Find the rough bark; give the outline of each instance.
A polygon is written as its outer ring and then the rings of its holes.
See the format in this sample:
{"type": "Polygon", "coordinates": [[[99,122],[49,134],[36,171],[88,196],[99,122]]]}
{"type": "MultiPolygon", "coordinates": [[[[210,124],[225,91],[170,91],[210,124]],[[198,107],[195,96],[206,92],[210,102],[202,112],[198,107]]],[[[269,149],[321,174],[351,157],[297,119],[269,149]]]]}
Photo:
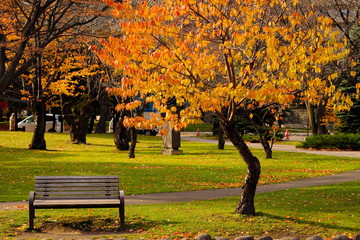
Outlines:
{"type": "Polygon", "coordinates": [[[230,121],[223,124],[224,130],[229,139],[233,144],[236,148],[247,165],[247,173],[246,177],[245,182],[242,188],[243,189],[240,200],[236,208],[235,212],[240,214],[249,215],[255,215],[254,199],[256,191],[257,184],[260,177],[261,168],[260,166],[260,162],[257,157],[254,156],[251,152],[241,136],[236,130],[235,126],[234,121],[230,121]]]}
{"type": "Polygon", "coordinates": [[[222,127],[219,128],[218,137],[218,149],[220,150],[224,150],[225,144],[224,135],[224,131],[222,127]]]}
{"type": "Polygon", "coordinates": [[[310,128],[313,135],[320,134],[328,134],[328,131],[326,125],[323,120],[325,116],[326,112],[326,107],[325,103],[324,105],[321,104],[317,106],[312,105],[314,104],[308,103],[306,105],[308,113],[310,128]]]}
{"type": "Polygon", "coordinates": [[[268,141],[265,139],[263,138],[265,137],[260,137],[260,141],[262,145],[266,155],[266,159],[271,159],[272,157],[272,148],[268,141]]]}
{"type": "Polygon", "coordinates": [[[82,110],[80,115],[78,121],[76,121],[76,137],[73,142],[77,144],[87,144],[86,139],[88,128],[89,121],[94,109],[94,105],[98,102],[97,101],[96,99],[89,99],[86,103],[82,110]]]}
{"type": "Polygon", "coordinates": [[[326,114],[326,106],[321,104],[319,104],[317,110],[317,124],[318,134],[322,135],[327,134],[328,134],[328,130],[327,129],[326,124],[323,120],[326,114]]]}
{"type": "Polygon", "coordinates": [[[266,155],[266,159],[271,159],[272,157],[272,148],[274,139],[272,137],[271,140],[271,144],[267,141],[269,134],[267,131],[263,133],[255,126],[256,131],[259,137],[261,145],[262,145],[266,155]]]}
{"type": "Polygon", "coordinates": [[[131,143],[129,149],[129,158],[135,158],[135,151],[137,139],[137,133],[135,127],[131,127],[129,131],[130,133],[131,143]]]}
{"type": "Polygon", "coordinates": [[[67,123],[69,128],[70,135],[70,139],[73,143],[75,141],[76,137],[76,127],[75,118],[72,111],[72,103],[70,102],[65,102],[63,106],[62,111],[64,119],[67,123]]]}
{"type": "Polygon", "coordinates": [[[82,110],[78,120],[76,120],[72,111],[72,103],[68,102],[66,102],[63,106],[63,113],[65,121],[67,122],[69,126],[70,136],[71,141],[76,144],[86,144],[86,139],[88,128],[88,123],[93,111],[93,105],[97,103],[97,99],[89,99],[82,110]]]}
{"type": "Polygon", "coordinates": [[[87,133],[91,133],[89,134],[93,133],[93,129],[95,124],[96,114],[94,113],[92,114],[91,114],[89,126],[87,132],[87,133]]]}
{"type": "Polygon", "coordinates": [[[307,113],[308,111],[309,123],[312,134],[317,134],[318,132],[316,120],[315,114],[315,110],[313,104],[312,104],[308,102],[307,104],[306,102],[307,113]]]}
{"type": "Polygon", "coordinates": [[[105,90],[104,96],[99,99],[100,107],[100,118],[98,123],[96,127],[95,133],[106,133],[106,124],[107,118],[109,114],[109,109],[108,96],[106,91],[105,90]]]}
{"type": "Polygon", "coordinates": [[[46,114],[45,101],[43,100],[35,103],[34,111],[35,121],[35,129],[31,143],[29,146],[29,149],[46,150],[45,131],[45,116],[46,114]]]}
{"type": "Polygon", "coordinates": [[[130,146],[129,145],[130,137],[128,129],[123,125],[123,120],[121,117],[116,124],[115,130],[114,133],[114,142],[117,149],[118,150],[129,150],[130,146]]]}

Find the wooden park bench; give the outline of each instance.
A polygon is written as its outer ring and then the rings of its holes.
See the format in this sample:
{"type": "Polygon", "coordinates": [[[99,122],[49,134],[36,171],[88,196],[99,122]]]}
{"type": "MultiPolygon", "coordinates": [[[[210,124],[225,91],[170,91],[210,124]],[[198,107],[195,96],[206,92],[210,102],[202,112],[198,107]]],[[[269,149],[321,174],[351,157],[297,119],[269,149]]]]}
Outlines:
{"type": "Polygon", "coordinates": [[[37,176],[35,179],[35,191],[30,191],[29,202],[29,230],[34,228],[35,209],[56,209],[79,208],[119,208],[120,223],[120,227],[124,227],[124,213],[125,209],[124,200],[124,194],[123,190],[119,190],[119,180],[118,176],[37,176]]]}

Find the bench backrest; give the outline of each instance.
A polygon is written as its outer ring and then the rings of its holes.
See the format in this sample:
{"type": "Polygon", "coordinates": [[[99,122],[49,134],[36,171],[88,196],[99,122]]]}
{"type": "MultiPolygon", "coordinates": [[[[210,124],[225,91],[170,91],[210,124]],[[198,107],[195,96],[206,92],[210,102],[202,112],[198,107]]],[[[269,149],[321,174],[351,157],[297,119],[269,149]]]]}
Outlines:
{"type": "Polygon", "coordinates": [[[119,180],[118,176],[35,176],[35,189],[36,199],[102,199],[106,198],[111,199],[119,198],[119,180]]]}

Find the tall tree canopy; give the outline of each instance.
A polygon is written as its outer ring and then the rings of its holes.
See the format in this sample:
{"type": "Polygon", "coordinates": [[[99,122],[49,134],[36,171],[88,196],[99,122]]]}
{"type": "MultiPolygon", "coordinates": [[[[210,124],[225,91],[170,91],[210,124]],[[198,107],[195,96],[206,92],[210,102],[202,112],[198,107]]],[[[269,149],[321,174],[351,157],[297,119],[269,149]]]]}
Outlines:
{"type": "MultiPolygon", "coordinates": [[[[110,0],[106,2],[114,8],[114,16],[118,17],[123,35],[117,38],[113,37],[103,41],[103,49],[97,51],[102,59],[115,67],[123,76],[117,87],[108,91],[125,99],[131,96],[139,96],[154,105],[175,129],[179,129],[201,116],[201,112],[210,111],[217,114],[227,135],[238,151],[248,167],[246,179],[241,199],[235,211],[242,214],[255,214],[254,197],[260,173],[260,162],[250,151],[239,134],[235,129],[234,118],[238,110],[253,107],[248,102],[254,101],[259,106],[275,103],[286,106],[295,99],[295,95],[301,93],[303,98],[316,98],[318,86],[332,93],[331,81],[336,76],[330,71],[323,71],[322,67],[330,62],[335,62],[345,57],[344,44],[337,31],[333,31],[331,19],[320,15],[314,9],[308,8],[304,11],[298,11],[297,1],[275,0],[180,0],[176,1],[165,0],[158,4],[150,5],[145,1],[134,4],[129,1],[122,3],[115,3],[110,0]],[[171,99],[176,99],[177,105],[184,106],[180,112],[174,107],[169,108],[166,103],[171,99]]],[[[140,102],[130,102],[119,106],[131,109],[138,106],[140,102]]],[[[336,99],[333,104],[343,106],[349,99],[336,99]]],[[[129,126],[138,123],[135,119],[127,122],[129,126]]]]}
{"type": "Polygon", "coordinates": [[[359,110],[360,106],[359,95],[358,95],[360,88],[360,13],[360,5],[358,0],[331,0],[321,1],[307,0],[310,4],[314,4],[320,12],[333,20],[334,26],[342,32],[343,36],[347,39],[350,52],[348,56],[348,67],[338,78],[334,84],[336,88],[341,88],[348,93],[353,95],[354,106],[349,111],[337,112],[336,118],[338,130],[352,133],[360,131],[360,112],[359,110]],[[357,63],[357,67],[354,63],[357,63]]]}
{"type": "Polygon", "coordinates": [[[81,1],[63,0],[31,0],[27,1],[17,0],[2,0],[0,3],[0,12],[1,16],[0,21],[0,92],[1,94],[23,74],[33,67],[39,55],[43,49],[55,40],[65,36],[68,37],[86,33],[91,33],[83,26],[90,26],[88,25],[102,13],[99,11],[103,8],[98,1],[80,0],[81,1]]]}

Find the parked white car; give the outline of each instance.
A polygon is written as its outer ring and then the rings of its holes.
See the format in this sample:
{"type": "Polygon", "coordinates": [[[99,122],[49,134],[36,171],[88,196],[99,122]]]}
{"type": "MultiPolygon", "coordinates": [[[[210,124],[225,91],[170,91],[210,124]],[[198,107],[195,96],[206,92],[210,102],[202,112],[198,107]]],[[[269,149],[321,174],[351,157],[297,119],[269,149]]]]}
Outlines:
{"type": "MultiPolygon", "coordinates": [[[[46,123],[45,131],[50,132],[61,132],[61,122],[59,121],[59,117],[61,117],[57,114],[46,114],[46,115],[45,119],[46,123]],[[53,128],[54,121],[55,119],[55,128],[53,128]]],[[[25,131],[28,132],[34,132],[35,128],[35,124],[34,120],[33,115],[31,115],[18,123],[17,125],[19,130],[25,131]]]]}
{"type": "MultiPolygon", "coordinates": [[[[138,134],[140,134],[150,136],[156,136],[158,134],[159,130],[158,128],[154,129],[139,129],[137,128],[136,130],[138,134]]],[[[112,117],[109,123],[108,130],[109,133],[113,133],[114,131],[114,126],[115,128],[113,121],[114,120],[112,117]]],[[[145,119],[150,119],[150,112],[144,112],[143,114],[145,119]]]]}

